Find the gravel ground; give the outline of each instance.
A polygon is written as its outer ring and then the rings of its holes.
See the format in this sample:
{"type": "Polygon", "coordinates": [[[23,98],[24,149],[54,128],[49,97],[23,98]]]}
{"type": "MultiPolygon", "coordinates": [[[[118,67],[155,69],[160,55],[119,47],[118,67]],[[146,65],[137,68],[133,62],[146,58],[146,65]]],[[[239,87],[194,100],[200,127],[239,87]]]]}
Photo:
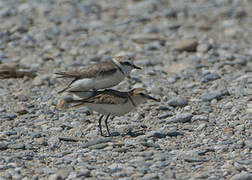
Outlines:
{"type": "Polygon", "coordinates": [[[0,179],[48,179],[52,180],[65,179],[121,179],[125,180],[136,179],[216,179],[247,180],[252,179],[252,28],[252,0],[175,0],[106,0],[102,1],[94,0],[0,0],[0,64],[18,61],[22,66],[29,67],[28,71],[36,72],[36,77],[27,76],[19,78],[0,79],[0,179]],[[126,90],[136,87],[144,87],[151,91],[153,96],[161,98],[161,103],[150,102],[139,107],[133,112],[109,121],[110,128],[115,136],[108,138],[100,137],[98,127],[98,114],[85,108],[59,110],[55,107],[62,96],[56,93],[68,82],[56,78],[54,72],[61,70],[71,70],[101,61],[105,61],[118,54],[128,52],[136,54],[136,64],[144,68],[140,71],[132,71],[132,79],[127,79],[115,88],[121,90],[126,90]]]}

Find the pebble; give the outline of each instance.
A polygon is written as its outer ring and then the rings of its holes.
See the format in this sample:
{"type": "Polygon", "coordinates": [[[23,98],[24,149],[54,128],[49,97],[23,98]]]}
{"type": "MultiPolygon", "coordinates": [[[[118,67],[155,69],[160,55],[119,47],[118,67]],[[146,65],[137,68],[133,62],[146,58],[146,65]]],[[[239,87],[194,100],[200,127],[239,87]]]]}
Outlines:
{"type": "Polygon", "coordinates": [[[184,123],[190,121],[192,119],[193,115],[190,113],[181,113],[183,114],[179,114],[174,117],[165,121],[168,123],[171,123],[176,122],[174,123],[180,122],[184,123]]]}
{"type": "Polygon", "coordinates": [[[208,119],[209,119],[207,115],[194,115],[192,118],[192,122],[197,121],[208,121],[208,119]]]}
{"type": "Polygon", "coordinates": [[[184,135],[182,133],[175,131],[173,132],[169,132],[165,133],[159,132],[151,132],[151,135],[149,136],[156,138],[164,138],[168,136],[173,137],[171,136],[175,136],[184,135]]]}
{"type": "Polygon", "coordinates": [[[252,140],[245,140],[244,142],[246,147],[250,149],[252,149],[252,140]]]}
{"type": "Polygon", "coordinates": [[[82,144],[82,148],[88,148],[95,145],[99,144],[103,144],[102,147],[106,145],[107,142],[111,142],[113,140],[110,138],[98,138],[96,139],[95,139],[86,143],[82,144]]]}
{"type": "Polygon", "coordinates": [[[242,172],[240,173],[235,175],[230,178],[230,180],[251,180],[252,178],[252,174],[247,172],[242,172]]]}
{"type": "Polygon", "coordinates": [[[50,175],[48,179],[51,180],[59,180],[63,179],[60,174],[53,174],[51,175],[50,175]]]}
{"type": "Polygon", "coordinates": [[[0,150],[4,150],[8,149],[8,143],[2,142],[0,142],[0,150]]]}
{"type": "Polygon", "coordinates": [[[25,149],[25,145],[22,143],[17,143],[13,144],[9,144],[8,147],[8,148],[13,149],[25,149]]]}
{"type": "Polygon", "coordinates": [[[188,105],[188,100],[183,98],[178,97],[170,99],[167,103],[171,106],[176,107],[183,107],[187,105],[188,105]]]}
{"type": "Polygon", "coordinates": [[[48,174],[47,175],[51,174],[55,174],[56,171],[54,169],[48,168],[43,168],[42,170],[44,174],[48,174]]]}
{"type": "Polygon", "coordinates": [[[202,131],[205,127],[207,127],[206,123],[201,123],[203,124],[200,124],[197,128],[198,131],[202,131]]]}
{"type": "Polygon", "coordinates": [[[218,74],[214,72],[215,73],[206,74],[201,77],[201,82],[205,83],[211,81],[221,78],[220,77],[218,74]]]}
{"type": "Polygon", "coordinates": [[[209,152],[214,152],[215,151],[214,148],[208,148],[201,150],[197,152],[198,154],[198,155],[202,156],[209,152]]]}
{"type": "Polygon", "coordinates": [[[107,147],[109,145],[106,143],[99,143],[101,144],[96,144],[89,147],[92,149],[103,149],[107,147]]]}
{"type": "Polygon", "coordinates": [[[206,93],[202,94],[202,96],[201,97],[203,101],[210,101],[214,99],[219,100],[222,98],[222,94],[219,92],[213,92],[209,93],[206,93]]]}
{"type": "Polygon", "coordinates": [[[11,121],[9,120],[13,120],[18,116],[14,113],[9,113],[11,114],[6,114],[0,115],[0,118],[7,120],[11,121]]]}
{"type": "Polygon", "coordinates": [[[159,119],[166,119],[166,118],[174,115],[174,114],[170,112],[168,113],[164,113],[158,116],[159,119]]]}
{"type": "Polygon", "coordinates": [[[157,108],[156,109],[156,110],[161,111],[167,111],[165,110],[173,111],[174,108],[170,106],[167,106],[163,105],[165,106],[160,106],[157,108]]]}
{"type": "Polygon", "coordinates": [[[210,161],[206,159],[202,159],[198,157],[188,157],[183,159],[185,160],[185,161],[190,163],[199,162],[206,162],[210,161]]]}
{"type": "Polygon", "coordinates": [[[90,171],[88,170],[83,169],[82,171],[81,169],[81,171],[77,173],[76,177],[90,177],[90,171]]]}
{"type": "Polygon", "coordinates": [[[153,180],[157,179],[158,180],[159,178],[158,174],[156,173],[152,173],[148,174],[144,175],[145,176],[141,179],[146,180],[153,180]]]}
{"type": "Polygon", "coordinates": [[[186,40],[182,40],[174,43],[174,49],[178,51],[187,51],[191,52],[189,51],[195,52],[198,45],[198,41],[195,39],[184,39],[186,40]]]}

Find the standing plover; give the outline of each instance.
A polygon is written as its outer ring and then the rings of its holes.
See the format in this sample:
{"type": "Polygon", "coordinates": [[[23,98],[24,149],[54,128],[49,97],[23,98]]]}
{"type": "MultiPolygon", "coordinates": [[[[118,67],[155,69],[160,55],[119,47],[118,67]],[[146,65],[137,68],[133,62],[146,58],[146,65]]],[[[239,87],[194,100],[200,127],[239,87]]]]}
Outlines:
{"type": "Polygon", "coordinates": [[[73,78],[69,85],[58,93],[66,91],[75,94],[81,98],[86,98],[90,96],[90,91],[95,91],[99,89],[103,89],[107,88],[112,87],[120,83],[123,79],[129,75],[132,69],[142,69],[133,63],[133,56],[123,55],[125,56],[118,56],[113,58],[109,61],[102,62],[92,65],[88,66],[76,71],[64,72],[56,72],[55,74],[59,75],[63,78],[73,78]]]}
{"type": "Polygon", "coordinates": [[[129,112],[134,109],[137,105],[144,103],[149,99],[156,101],[161,101],[149,95],[148,94],[146,90],[141,88],[137,88],[126,92],[122,92],[114,90],[108,89],[101,91],[97,91],[97,94],[90,98],[81,100],[72,100],[71,103],[78,103],[75,105],[71,107],[73,107],[81,105],[85,105],[86,106],[90,109],[99,113],[102,114],[99,119],[99,127],[101,135],[103,136],[101,122],[104,115],[106,116],[105,121],[105,123],[108,135],[109,136],[111,135],[108,126],[107,122],[110,115],[117,116],[121,116],[129,112]]]}

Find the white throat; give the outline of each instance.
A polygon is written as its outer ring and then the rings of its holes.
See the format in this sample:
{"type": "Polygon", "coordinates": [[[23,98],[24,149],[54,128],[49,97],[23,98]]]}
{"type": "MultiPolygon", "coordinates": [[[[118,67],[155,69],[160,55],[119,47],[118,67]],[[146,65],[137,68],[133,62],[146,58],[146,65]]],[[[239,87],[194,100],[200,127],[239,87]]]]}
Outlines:
{"type": "Polygon", "coordinates": [[[113,63],[119,68],[121,68],[118,70],[122,71],[122,73],[126,76],[127,76],[131,73],[129,72],[133,69],[130,67],[126,67],[122,65],[117,61],[113,58],[112,59],[113,63]]]}

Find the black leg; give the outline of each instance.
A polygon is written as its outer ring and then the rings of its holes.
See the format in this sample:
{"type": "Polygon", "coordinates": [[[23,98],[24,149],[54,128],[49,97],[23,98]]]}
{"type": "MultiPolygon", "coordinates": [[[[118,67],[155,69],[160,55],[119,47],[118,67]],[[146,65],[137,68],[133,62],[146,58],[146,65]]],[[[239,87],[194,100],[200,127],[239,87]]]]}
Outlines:
{"type": "Polygon", "coordinates": [[[101,121],[103,117],[103,115],[101,115],[99,119],[99,127],[101,136],[103,136],[102,130],[101,121]]]}
{"type": "Polygon", "coordinates": [[[108,126],[107,122],[110,115],[111,114],[107,115],[106,120],[105,118],[105,123],[108,134],[108,136],[111,136],[108,126]]]}

